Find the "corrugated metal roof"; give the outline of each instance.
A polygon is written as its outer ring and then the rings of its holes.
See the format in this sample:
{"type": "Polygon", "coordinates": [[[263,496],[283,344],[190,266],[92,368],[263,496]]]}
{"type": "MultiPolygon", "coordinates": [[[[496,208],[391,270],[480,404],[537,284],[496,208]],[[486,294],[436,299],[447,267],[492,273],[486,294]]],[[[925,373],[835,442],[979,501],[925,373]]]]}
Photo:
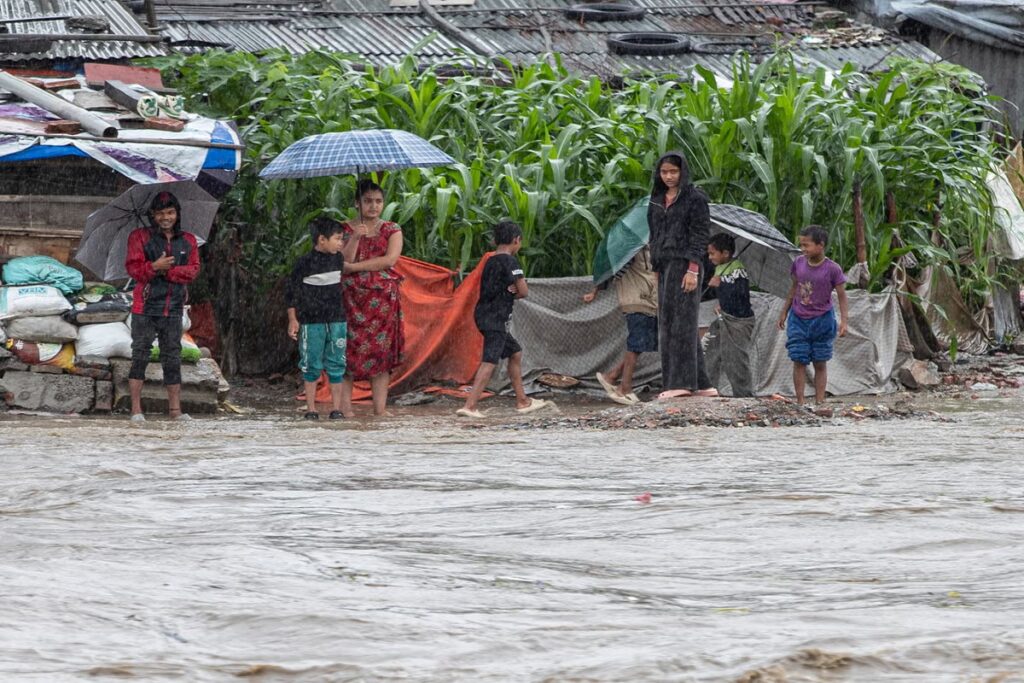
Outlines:
{"type": "Polygon", "coordinates": [[[376,16],[372,15],[338,17],[333,15],[298,16],[285,22],[212,21],[192,22],[161,20],[167,28],[161,33],[169,38],[173,49],[185,49],[191,46],[222,45],[248,51],[282,48],[296,54],[319,48],[363,55],[373,62],[386,63],[396,61],[433,34],[434,38],[416,52],[422,57],[441,58],[455,55],[465,51],[449,39],[436,33],[436,29],[416,13],[405,16],[376,16]]]}
{"type": "MultiPolygon", "coordinates": [[[[555,5],[553,0],[478,0],[473,7],[438,8],[443,17],[515,63],[528,63],[544,52],[558,52],[570,69],[610,76],[625,68],[671,72],[686,71],[697,63],[728,73],[730,55],[742,49],[762,53],[772,49],[778,39],[791,43],[795,50],[830,68],[839,68],[846,60],[867,67],[883,62],[887,55],[902,55],[935,58],[927,49],[876,28],[859,24],[839,29],[813,29],[813,6],[784,4],[765,6],[723,2],[707,5],[701,0],[632,0],[649,8],[647,14],[640,20],[584,23],[566,17],[562,10],[571,4],[555,5]],[[606,43],[610,34],[622,32],[670,32],[690,35],[695,45],[692,52],[662,57],[610,54],[606,43]]],[[[229,4],[245,0],[160,0],[160,18],[175,49],[201,49],[210,45],[230,46],[249,51],[280,47],[295,53],[321,48],[364,55],[371,63],[397,62],[432,34],[434,39],[416,53],[423,59],[451,58],[469,51],[443,34],[415,8],[397,10],[387,7],[388,0],[333,0],[333,10],[311,11],[312,5],[295,3],[282,12],[281,5],[226,9],[229,4]]]]}
{"type": "MultiPolygon", "coordinates": [[[[149,34],[129,10],[117,0],[50,0],[43,11],[41,4],[32,0],[0,0],[0,18],[28,18],[42,16],[102,16],[110,23],[110,34],[136,36],[149,34]]],[[[81,58],[91,60],[112,60],[133,57],[159,56],[167,53],[160,44],[119,41],[102,41],[60,40],[54,42],[51,48],[45,52],[25,53],[0,53],[0,60],[9,62],[16,61],[81,58]]],[[[75,34],[65,26],[64,19],[5,24],[10,35],[23,34],[75,34]]]]}

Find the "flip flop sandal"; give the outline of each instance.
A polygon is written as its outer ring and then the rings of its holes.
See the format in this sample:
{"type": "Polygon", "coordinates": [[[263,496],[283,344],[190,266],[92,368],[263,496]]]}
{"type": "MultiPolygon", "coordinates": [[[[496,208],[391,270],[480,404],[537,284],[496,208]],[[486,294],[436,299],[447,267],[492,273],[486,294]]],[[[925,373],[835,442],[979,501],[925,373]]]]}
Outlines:
{"type": "Polygon", "coordinates": [[[615,400],[615,396],[619,396],[616,386],[611,383],[602,373],[598,372],[595,376],[597,380],[611,399],[615,400]]]}
{"type": "Polygon", "coordinates": [[[664,391],[657,396],[658,400],[662,400],[685,397],[689,397],[693,395],[691,391],[683,389],[679,389],[677,390],[670,390],[664,391]]]}
{"type": "Polygon", "coordinates": [[[486,415],[478,410],[470,410],[465,408],[461,408],[456,411],[456,415],[460,417],[470,418],[475,419],[485,419],[486,415]]]}
{"type": "Polygon", "coordinates": [[[529,405],[522,408],[516,408],[517,412],[521,414],[527,414],[554,405],[552,402],[545,400],[531,398],[529,405]]]}
{"type": "Polygon", "coordinates": [[[633,405],[635,401],[631,400],[628,396],[624,396],[620,394],[616,393],[610,395],[609,398],[614,402],[624,405],[633,405]]]}
{"type": "Polygon", "coordinates": [[[710,388],[706,389],[702,389],[695,392],[695,395],[699,397],[718,397],[720,392],[715,388],[710,388]]]}

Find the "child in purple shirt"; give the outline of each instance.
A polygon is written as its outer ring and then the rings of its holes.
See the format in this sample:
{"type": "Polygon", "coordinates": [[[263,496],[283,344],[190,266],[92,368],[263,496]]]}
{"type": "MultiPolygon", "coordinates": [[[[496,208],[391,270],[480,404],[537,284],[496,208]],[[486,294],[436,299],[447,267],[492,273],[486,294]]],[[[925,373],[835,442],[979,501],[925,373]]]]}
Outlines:
{"type": "Polygon", "coordinates": [[[841,266],[824,256],[828,234],[819,226],[812,225],[803,229],[800,234],[799,245],[803,255],[794,261],[791,268],[793,282],[778,322],[779,330],[786,330],[788,355],[794,364],[794,386],[797,403],[803,405],[807,365],[813,364],[814,374],[815,400],[819,407],[824,405],[827,380],[827,361],[832,358],[834,341],[838,333],[831,295],[836,290],[840,313],[838,336],[846,336],[848,316],[847,299],[843,285],[846,281],[841,266]]]}

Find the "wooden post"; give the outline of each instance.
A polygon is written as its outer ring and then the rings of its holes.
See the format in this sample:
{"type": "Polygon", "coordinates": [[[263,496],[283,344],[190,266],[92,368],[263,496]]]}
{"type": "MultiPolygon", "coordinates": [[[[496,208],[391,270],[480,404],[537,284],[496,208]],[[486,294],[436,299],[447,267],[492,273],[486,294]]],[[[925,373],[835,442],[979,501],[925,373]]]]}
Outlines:
{"type": "Polygon", "coordinates": [[[897,209],[894,194],[892,191],[887,191],[885,196],[886,210],[886,220],[890,225],[894,225],[897,223],[898,219],[897,209]]]}
{"type": "Polygon", "coordinates": [[[867,263],[867,257],[865,225],[863,211],[861,185],[859,180],[854,182],[853,193],[853,214],[855,234],[856,256],[857,263],[867,263]]]}

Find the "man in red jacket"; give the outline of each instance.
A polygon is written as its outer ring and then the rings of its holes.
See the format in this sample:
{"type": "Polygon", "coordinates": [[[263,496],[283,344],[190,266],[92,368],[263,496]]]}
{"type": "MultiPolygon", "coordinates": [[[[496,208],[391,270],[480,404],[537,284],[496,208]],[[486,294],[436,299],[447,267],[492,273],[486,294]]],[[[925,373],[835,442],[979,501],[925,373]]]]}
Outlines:
{"type": "Polygon", "coordinates": [[[198,245],[193,235],[180,229],[181,209],[177,199],[171,192],[159,192],[150,205],[150,216],[153,227],[136,229],[129,235],[126,265],[127,272],[135,282],[131,324],[132,334],[132,363],[129,375],[132,422],[145,422],[141,404],[142,389],[154,339],[159,341],[159,355],[168,397],[169,414],[172,419],[187,420],[192,419],[181,410],[180,398],[181,382],[181,344],[183,311],[188,295],[187,286],[199,273],[198,245]]]}

